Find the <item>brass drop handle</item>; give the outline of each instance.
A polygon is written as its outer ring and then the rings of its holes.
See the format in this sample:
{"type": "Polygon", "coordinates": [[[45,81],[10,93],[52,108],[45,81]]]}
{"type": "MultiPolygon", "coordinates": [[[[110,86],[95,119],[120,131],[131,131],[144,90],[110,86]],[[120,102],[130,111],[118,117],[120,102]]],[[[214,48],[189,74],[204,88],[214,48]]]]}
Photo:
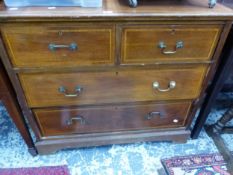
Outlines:
{"type": "Polygon", "coordinates": [[[158,45],[158,46],[161,50],[162,53],[167,55],[171,54],[175,54],[176,53],[178,49],[180,49],[184,47],[184,45],[183,41],[177,41],[175,47],[174,45],[174,50],[170,51],[168,51],[170,50],[166,51],[167,46],[166,45],[163,41],[160,41],[158,45]]]}
{"type": "Polygon", "coordinates": [[[57,49],[66,48],[72,51],[73,51],[77,50],[78,46],[76,43],[72,43],[68,45],[62,45],[64,44],[58,45],[59,44],[50,43],[48,46],[49,50],[52,51],[56,51],[57,49]]]}
{"type": "Polygon", "coordinates": [[[171,90],[175,88],[176,86],[176,82],[174,81],[170,81],[168,85],[168,88],[166,89],[161,89],[160,86],[159,82],[155,81],[155,83],[154,81],[152,85],[153,89],[156,89],[161,92],[166,92],[171,90]]]}
{"type": "Polygon", "coordinates": [[[83,90],[84,89],[80,86],[76,86],[75,89],[75,93],[71,94],[73,93],[68,93],[67,89],[65,88],[67,87],[62,86],[61,85],[58,89],[59,92],[64,94],[65,97],[77,97],[83,90]]]}
{"type": "Polygon", "coordinates": [[[79,115],[74,117],[73,117],[67,120],[66,123],[68,125],[72,125],[73,123],[73,121],[77,121],[80,122],[81,126],[82,125],[86,124],[86,122],[83,116],[79,115]]]}
{"type": "Polygon", "coordinates": [[[149,112],[145,117],[146,120],[150,120],[156,116],[158,116],[162,117],[164,115],[160,112],[149,112]]]}

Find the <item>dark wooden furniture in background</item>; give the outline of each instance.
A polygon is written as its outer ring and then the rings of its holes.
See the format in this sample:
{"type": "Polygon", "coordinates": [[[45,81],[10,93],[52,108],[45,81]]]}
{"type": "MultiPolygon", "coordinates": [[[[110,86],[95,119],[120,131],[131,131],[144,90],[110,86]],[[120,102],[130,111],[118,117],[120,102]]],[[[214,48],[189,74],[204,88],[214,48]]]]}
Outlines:
{"type": "Polygon", "coordinates": [[[27,126],[21,110],[17,101],[15,93],[12,87],[8,77],[1,62],[0,63],[0,99],[6,108],[9,114],[19,131],[24,140],[28,147],[29,152],[34,156],[38,153],[37,152],[31,137],[27,126]]]}
{"type": "MultiPolygon", "coordinates": [[[[219,93],[224,92],[233,92],[233,68],[232,70],[233,64],[233,25],[230,31],[221,56],[221,60],[220,65],[217,71],[217,73],[207,93],[206,97],[202,106],[195,125],[192,131],[191,136],[193,138],[197,138],[208,117],[209,114],[215,103],[219,93]]],[[[205,127],[207,133],[213,140],[219,151],[222,155],[227,164],[226,165],[229,172],[233,172],[233,157],[231,152],[221,136],[222,133],[228,133],[233,134],[233,127],[226,127],[226,124],[233,119],[233,104],[229,102],[230,106],[229,108],[225,113],[215,124],[205,127]]],[[[233,0],[223,0],[220,2],[233,9],[233,0]]]]}
{"type": "Polygon", "coordinates": [[[40,154],[46,154],[62,148],[104,145],[108,144],[163,140],[169,141],[182,142],[186,141],[190,135],[189,127],[204,95],[207,87],[214,75],[222,48],[231,26],[233,15],[232,10],[219,5],[212,9],[206,8],[207,1],[199,0],[187,0],[178,2],[173,0],[153,1],[145,1],[144,5],[134,9],[130,8],[125,0],[104,0],[102,8],[87,9],[75,7],[59,8],[51,10],[41,7],[35,8],[9,9],[0,6],[0,26],[1,34],[0,53],[2,60],[17,94],[21,107],[31,126],[37,138],[35,145],[40,154]]]}
{"type": "MultiPolygon", "coordinates": [[[[230,73],[228,73],[227,77],[225,79],[223,87],[221,88],[221,92],[225,93],[226,91],[226,93],[233,92],[233,69],[231,69],[230,73]]],[[[226,6],[232,9],[233,9],[233,0],[219,0],[219,3],[221,3],[226,6]]],[[[233,36],[233,24],[230,32],[229,37],[228,41],[229,40],[226,44],[227,45],[232,45],[233,43],[232,44],[233,36]]],[[[229,52],[230,48],[228,48],[223,51],[228,52],[229,52]]],[[[230,105],[230,103],[228,103],[225,105],[230,105]]],[[[233,68],[233,65],[232,66],[233,68]]],[[[218,102],[218,99],[217,100],[218,102]]]]}
{"type": "MultiPolygon", "coordinates": [[[[233,62],[233,26],[231,26],[231,29],[228,36],[225,46],[221,55],[219,68],[218,69],[216,75],[213,80],[209,88],[208,89],[206,94],[207,94],[202,106],[201,107],[200,112],[197,118],[197,120],[191,134],[192,139],[193,138],[198,138],[199,135],[206,121],[211,110],[211,109],[215,103],[218,95],[221,91],[225,92],[233,90],[233,86],[231,82],[231,78],[233,71],[232,72],[233,62]]],[[[232,8],[233,10],[233,1],[231,0],[221,0],[220,2],[227,6],[232,8]]]]}
{"type": "Polygon", "coordinates": [[[226,165],[229,172],[233,172],[233,157],[232,153],[229,149],[224,140],[220,135],[224,133],[233,134],[233,126],[226,126],[229,121],[233,120],[233,104],[218,121],[214,124],[208,126],[207,124],[205,127],[206,131],[208,135],[212,138],[219,151],[222,155],[227,165],[226,165]]]}
{"type": "MultiPolygon", "coordinates": [[[[229,172],[233,172],[233,157],[231,152],[225,142],[221,136],[222,133],[226,133],[233,134],[233,127],[226,127],[226,125],[229,121],[233,119],[233,105],[231,102],[231,105],[227,111],[225,113],[215,124],[208,126],[207,124],[206,128],[205,126],[207,134],[212,138],[219,151],[223,156],[225,161],[226,161],[227,165],[226,165],[229,172]]],[[[233,56],[233,30],[231,30],[225,48],[225,52],[223,52],[223,55],[226,59],[227,60],[224,66],[220,67],[224,70],[219,74],[223,76],[217,77],[215,87],[208,93],[212,93],[207,98],[207,100],[211,99],[212,97],[212,101],[207,101],[207,104],[203,107],[207,107],[201,111],[201,116],[205,111],[206,113],[211,109],[207,109],[212,105],[214,104],[215,98],[219,92],[223,89],[225,90],[223,91],[230,90],[229,88],[233,85],[228,83],[224,85],[224,82],[231,82],[226,80],[229,80],[230,76],[232,76],[233,56]],[[227,84],[227,88],[223,88],[226,86],[227,84]]],[[[209,116],[207,114],[205,117],[209,116]]],[[[231,89],[232,93],[233,89],[231,89]]]]}

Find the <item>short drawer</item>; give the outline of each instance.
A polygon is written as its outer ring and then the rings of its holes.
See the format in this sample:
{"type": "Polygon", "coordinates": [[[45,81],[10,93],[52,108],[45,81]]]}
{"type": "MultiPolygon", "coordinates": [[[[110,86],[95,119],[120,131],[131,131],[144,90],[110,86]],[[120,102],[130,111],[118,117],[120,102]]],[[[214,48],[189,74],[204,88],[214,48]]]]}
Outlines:
{"type": "Polygon", "coordinates": [[[142,101],[174,100],[181,99],[192,99],[198,97],[201,87],[206,68],[207,67],[201,66],[200,67],[183,69],[175,69],[143,70],[139,69],[133,70],[125,70],[101,72],[90,72],[68,73],[48,73],[40,74],[36,73],[32,74],[27,73],[23,73],[19,75],[20,80],[28,103],[30,107],[64,106],[71,105],[82,105],[95,104],[116,103],[142,101]]]}
{"type": "Polygon", "coordinates": [[[76,66],[107,65],[114,64],[115,46],[115,29],[113,25],[89,25],[81,26],[83,25],[66,24],[28,25],[27,27],[20,25],[6,25],[2,27],[2,35],[9,53],[12,64],[16,67],[65,67],[63,66],[71,67],[76,66]]]}
{"type": "Polygon", "coordinates": [[[35,116],[38,123],[43,136],[50,136],[83,133],[110,132],[128,130],[150,129],[155,128],[170,128],[178,127],[186,125],[185,124],[186,117],[190,107],[190,102],[181,102],[183,103],[159,104],[154,104],[131,106],[114,106],[98,107],[88,108],[66,109],[49,109],[45,110],[41,109],[35,110],[34,111],[35,116]]]}
{"type": "Polygon", "coordinates": [[[131,64],[142,63],[147,64],[161,62],[180,62],[201,61],[205,61],[210,60],[213,54],[217,44],[222,28],[222,26],[210,25],[201,25],[197,26],[187,25],[174,25],[166,26],[168,25],[161,26],[149,25],[151,26],[136,25],[134,26],[122,26],[122,37],[121,60],[121,64],[131,64]]]}

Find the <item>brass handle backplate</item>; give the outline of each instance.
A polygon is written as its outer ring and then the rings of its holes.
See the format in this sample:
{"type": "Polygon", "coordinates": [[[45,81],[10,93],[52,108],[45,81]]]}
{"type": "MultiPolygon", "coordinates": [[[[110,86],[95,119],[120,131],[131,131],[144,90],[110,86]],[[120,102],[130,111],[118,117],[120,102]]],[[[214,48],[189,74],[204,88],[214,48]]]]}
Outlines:
{"type": "Polygon", "coordinates": [[[161,112],[149,112],[145,117],[146,120],[150,120],[156,116],[159,116],[160,118],[164,116],[161,112]]]}
{"type": "Polygon", "coordinates": [[[68,93],[67,89],[65,88],[67,87],[62,86],[61,85],[58,89],[59,92],[64,94],[65,97],[75,97],[79,96],[79,95],[83,90],[84,89],[80,86],[76,86],[75,89],[75,93],[68,93]]]}
{"type": "Polygon", "coordinates": [[[158,45],[158,46],[161,50],[162,53],[167,55],[171,54],[175,54],[176,53],[178,49],[180,49],[184,47],[184,45],[183,41],[177,41],[175,47],[174,45],[174,50],[167,50],[166,52],[167,45],[164,43],[166,42],[160,41],[158,45]]]}
{"type": "Polygon", "coordinates": [[[176,86],[176,82],[174,81],[170,81],[168,85],[168,88],[164,89],[161,89],[160,86],[159,82],[155,81],[155,83],[154,81],[152,85],[153,89],[156,89],[161,92],[166,92],[171,90],[175,88],[176,86]]]}
{"type": "Polygon", "coordinates": [[[86,124],[86,122],[83,116],[79,115],[74,117],[73,117],[67,120],[66,123],[68,125],[72,125],[73,123],[73,121],[77,121],[80,122],[81,126],[82,125],[86,124]]]}
{"type": "Polygon", "coordinates": [[[56,51],[58,49],[66,48],[72,51],[74,51],[78,49],[78,45],[76,43],[72,43],[68,45],[59,44],[61,45],[58,44],[50,43],[48,47],[50,51],[56,51]]]}

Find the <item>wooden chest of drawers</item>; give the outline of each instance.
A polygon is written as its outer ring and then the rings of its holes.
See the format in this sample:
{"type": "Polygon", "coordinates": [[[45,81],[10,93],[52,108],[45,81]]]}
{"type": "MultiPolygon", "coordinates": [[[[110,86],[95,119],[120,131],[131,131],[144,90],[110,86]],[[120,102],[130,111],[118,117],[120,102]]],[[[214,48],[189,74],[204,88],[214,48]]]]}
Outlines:
{"type": "Polygon", "coordinates": [[[51,12],[45,8],[26,8],[13,10],[1,7],[0,16],[1,44],[0,46],[1,56],[18,96],[21,107],[37,138],[36,147],[39,153],[44,154],[52,152],[62,148],[92,146],[119,143],[128,143],[142,141],[169,141],[184,142],[189,138],[190,132],[189,127],[204,95],[208,84],[212,79],[219,61],[218,57],[230,28],[233,14],[231,10],[218,5],[213,9],[208,9],[205,2],[198,0],[179,3],[170,10],[166,10],[170,1],[162,5],[158,2],[148,2],[147,6],[140,6],[136,9],[132,9],[121,1],[105,0],[103,9],[59,8],[51,12]]]}

